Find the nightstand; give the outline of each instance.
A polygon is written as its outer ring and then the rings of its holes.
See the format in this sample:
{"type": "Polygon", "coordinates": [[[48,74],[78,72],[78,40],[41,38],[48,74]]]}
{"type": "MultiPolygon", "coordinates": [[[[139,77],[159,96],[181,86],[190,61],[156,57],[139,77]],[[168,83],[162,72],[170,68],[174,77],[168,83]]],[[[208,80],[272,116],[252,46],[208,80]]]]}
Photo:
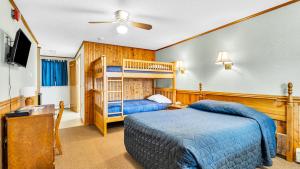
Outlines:
{"type": "Polygon", "coordinates": [[[177,104],[171,104],[168,108],[170,110],[172,110],[185,108],[189,105],[177,104]]]}

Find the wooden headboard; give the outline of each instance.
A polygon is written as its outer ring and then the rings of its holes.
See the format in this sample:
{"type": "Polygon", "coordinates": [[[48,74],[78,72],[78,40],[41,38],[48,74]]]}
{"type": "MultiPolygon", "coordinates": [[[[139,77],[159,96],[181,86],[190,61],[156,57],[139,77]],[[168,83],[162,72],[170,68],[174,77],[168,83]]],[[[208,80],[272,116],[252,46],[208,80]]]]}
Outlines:
{"type": "Polygon", "coordinates": [[[264,113],[271,117],[275,122],[277,127],[278,147],[278,153],[284,155],[288,161],[294,161],[295,159],[296,148],[300,146],[300,106],[300,97],[293,97],[292,93],[293,91],[293,84],[288,82],[288,96],[264,95],[258,94],[254,94],[234,93],[224,92],[202,91],[202,84],[199,84],[199,91],[183,90],[176,90],[176,100],[184,104],[190,104],[199,100],[207,99],[225,101],[229,101],[241,103],[264,113]]]}

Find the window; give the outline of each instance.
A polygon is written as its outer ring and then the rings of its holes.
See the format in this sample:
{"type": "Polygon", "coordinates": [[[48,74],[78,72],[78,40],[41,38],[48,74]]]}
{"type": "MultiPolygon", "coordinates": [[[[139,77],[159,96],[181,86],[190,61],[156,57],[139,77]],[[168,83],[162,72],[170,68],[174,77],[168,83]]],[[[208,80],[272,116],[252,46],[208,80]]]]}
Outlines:
{"type": "Polygon", "coordinates": [[[67,61],[54,60],[50,60],[42,59],[42,86],[67,86],[68,84],[68,74],[67,65],[67,61]]]}

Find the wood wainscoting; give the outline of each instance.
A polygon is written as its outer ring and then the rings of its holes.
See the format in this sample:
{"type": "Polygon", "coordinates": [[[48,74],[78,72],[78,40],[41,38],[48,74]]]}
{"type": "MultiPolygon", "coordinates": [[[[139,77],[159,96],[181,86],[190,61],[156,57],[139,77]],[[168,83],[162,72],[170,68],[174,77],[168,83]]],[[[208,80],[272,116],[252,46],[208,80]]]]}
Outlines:
{"type": "MultiPolygon", "coordinates": [[[[91,68],[92,62],[104,55],[106,56],[107,60],[107,66],[122,66],[123,59],[133,59],[151,61],[155,61],[155,51],[151,50],[121,46],[106,44],[84,41],[82,46],[84,53],[84,67],[85,75],[84,73],[85,93],[85,120],[84,124],[89,125],[94,123],[93,104],[93,95],[92,91],[93,83],[91,68]]],[[[137,99],[148,96],[148,95],[152,94],[153,90],[153,80],[145,79],[141,79],[137,80],[137,79],[130,81],[126,79],[124,83],[131,85],[124,88],[125,98],[128,99],[137,99]],[[134,88],[134,92],[130,90],[134,88]],[[139,91],[136,89],[141,89],[139,91]]]]}
{"type": "Polygon", "coordinates": [[[11,112],[9,111],[14,111],[25,105],[25,100],[23,98],[19,97],[17,97],[4,101],[0,102],[0,114],[1,116],[5,114],[11,112]]]}
{"type": "MultiPolygon", "coordinates": [[[[292,97],[292,85],[293,84],[289,83],[288,90],[288,96],[267,95],[257,94],[233,93],[225,92],[203,91],[179,90],[176,91],[176,100],[186,105],[190,104],[197,101],[205,99],[236,102],[246,105],[266,114],[274,120],[277,127],[278,150],[277,153],[286,156],[287,161],[291,161],[295,160],[295,152],[296,148],[300,148],[300,97],[292,97]]],[[[167,89],[154,89],[160,91],[167,91],[167,89]]]]}

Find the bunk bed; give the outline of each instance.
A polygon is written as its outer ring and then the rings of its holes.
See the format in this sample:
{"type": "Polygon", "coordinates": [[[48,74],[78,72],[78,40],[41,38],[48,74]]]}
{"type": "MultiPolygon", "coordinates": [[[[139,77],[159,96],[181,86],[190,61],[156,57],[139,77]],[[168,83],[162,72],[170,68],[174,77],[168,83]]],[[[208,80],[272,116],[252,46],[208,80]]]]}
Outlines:
{"type": "Polygon", "coordinates": [[[93,75],[93,99],[94,121],[95,125],[105,137],[107,133],[107,124],[114,122],[123,121],[125,116],[136,113],[148,112],[167,109],[169,104],[156,102],[144,99],[140,100],[124,100],[124,79],[153,79],[153,94],[161,94],[171,99],[172,103],[175,103],[176,97],[176,63],[159,62],[129,59],[123,59],[123,66],[111,66],[107,65],[106,58],[105,56],[101,56],[92,63],[91,67],[91,71],[93,75]],[[161,90],[155,88],[155,79],[172,79],[172,87],[167,89],[161,90]]]}

